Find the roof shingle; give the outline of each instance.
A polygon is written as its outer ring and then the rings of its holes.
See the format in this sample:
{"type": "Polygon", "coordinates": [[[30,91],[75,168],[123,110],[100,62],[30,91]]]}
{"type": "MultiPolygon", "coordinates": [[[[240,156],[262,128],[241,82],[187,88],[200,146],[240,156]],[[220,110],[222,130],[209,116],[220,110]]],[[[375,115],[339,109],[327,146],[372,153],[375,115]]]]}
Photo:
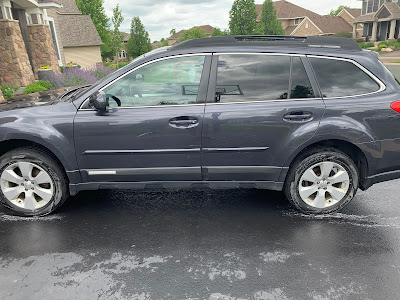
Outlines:
{"type": "MultiPolygon", "coordinates": [[[[309,10],[303,8],[299,6],[285,0],[274,1],[273,3],[277,16],[278,19],[292,19],[299,18],[307,16],[308,17],[315,17],[320,16],[320,15],[309,10]]],[[[256,4],[256,10],[258,15],[257,20],[257,22],[259,22],[261,18],[262,12],[262,4],[256,4]]]]}
{"type": "Polygon", "coordinates": [[[104,45],[89,15],[59,15],[61,32],[61,36],[63,47],[72,47],[91,46],[95,46],[104,45]]]}
{"type": "Polygon", "coordinates": [[[344,32],[351,32],[353,28],[352,27],[348,22],[341,17],[328,15],[324,15],[324,16],[313,17],[309,17],[310,20],[325,34],[334,34],[344,32]]]}

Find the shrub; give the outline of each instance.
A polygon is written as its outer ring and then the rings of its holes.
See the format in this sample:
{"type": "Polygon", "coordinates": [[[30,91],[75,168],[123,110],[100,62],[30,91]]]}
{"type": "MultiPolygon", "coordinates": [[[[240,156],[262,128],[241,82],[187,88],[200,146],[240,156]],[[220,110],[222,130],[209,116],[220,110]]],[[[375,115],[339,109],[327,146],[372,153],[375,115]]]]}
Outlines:
{"type": "Polygon", "coordinates": [[[49,82],[41,80],[38,81],[33,83],[29,85],[25,88],[23,92],[24,94],[28,94],[37,92],[46,91],[52,88],[52,84],[49,82]]]}
{"type": "Polygon", "coordinates": [[[374,42],[368,42],[366,43],[367,47],[367,48],[371,48],[375,46],[374,42]]]}
{"type": "Polygon", "coordinates": [[[382,45],[378,45],[378,49],[379,51],[383,49],[383,48],[387,48],[387,44],[380,44],[382,45]]]}
{"type": "Polygon", "coordinates": [[[378,47],[382,46],[383,44],[386,48],[387,46],[387,42],[385,41],[380,42],[378,43],[378,47]]]}
{"type": "Polygon", "coordinates": [[[14,92],[18,90],[20,88],[16,86],[0,85],[0,88],[2,92],[4,99],[6,99],[10,98],[14,96],[14,92]]]}
{"type": "Polygon", "coordinates": [[[82,85],[93,84],[99,80],[103,78],[114,71],[112,68],[103,66],[97,67],[85,69],[77,68],[65,68],[64,72],[60,74],[49,74],[46,79],[51,83],[52,87],[56,89],[58,88],[76,86],[82,85]]]}
{"type": "Polygon", "coordinates": [[[361,42],[362,43],[358,43],[361,48],[364,49],[368,48],[367,43],[361,42]]]}
{"type": "MultiPolygon", "coordinates": [[[[112,62],[108,62],[110,63],[103,63],[104,66],[114,68],[112,69],[117,70],[117,64],[112,62]]],[[[131,62],[119,62],[119,68],[121,68],[125,66],[131,62]]]]}
{"type": "Polygon", "coordinates": [[[399,42],[397,40],[391,40],[387,42],[387,46],[389,47],[393,47],[399,42]]]}
{"type": "Polygon", "coordinates": [[[337,37],[348,38],[352,38],[352,33],[348,32],[339,32],[341,33],[337,33],[333,35],[333,37],[337,37]]]}

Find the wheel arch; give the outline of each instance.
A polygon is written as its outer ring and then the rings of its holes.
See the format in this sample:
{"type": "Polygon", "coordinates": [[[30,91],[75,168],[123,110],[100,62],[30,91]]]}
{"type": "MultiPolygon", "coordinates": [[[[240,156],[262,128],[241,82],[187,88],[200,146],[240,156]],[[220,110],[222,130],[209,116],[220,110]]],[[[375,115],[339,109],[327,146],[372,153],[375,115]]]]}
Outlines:
{"type": "Polygon", "coordinates": [[[24,139],[13,139],[0,142],[0,157],[6,153],[12,150],[19,148],[27,147],[31,147],[40,149],[44,151],[54,159],[62,168],[66,175],[70,183],[75,183],[79,180],[74,172],[68,172],[68,170],[71,170],[64,157],[56,149],[52,149],[52,147],[47,146],[42,143],[35,141],[24,139]]]}
{"type": "MultiPolygon", "coordinates": [[[[285,163],[285,166],[290,166],[286,169],[289,170],[298,157],[314,148],[319,147],[329,147],[337,149],[342,152],[349,156],[354,162],[357,168],[359,175],[359,185],[360,189],[364,190],[368,188],[367,181],[369,166],[367,157],[362,149],[358,146],[350,142],[344,140],[336,139],[327,139],[325,140],[318,141],[301,148],[297,149],[290,157],[288,157],[285,163]]],[[[287,174],[284,174],[285,179],[287,174]]]]}

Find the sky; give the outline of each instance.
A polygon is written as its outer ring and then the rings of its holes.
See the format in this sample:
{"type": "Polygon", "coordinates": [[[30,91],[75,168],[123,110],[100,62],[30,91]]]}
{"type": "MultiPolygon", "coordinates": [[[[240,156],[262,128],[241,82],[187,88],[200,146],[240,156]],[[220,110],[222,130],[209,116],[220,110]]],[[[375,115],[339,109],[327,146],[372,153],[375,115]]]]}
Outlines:
{"type": "MultiPolygon", "coordinates": [[[[170,36],[170,30],[175,28],[177,32],[183,29],[188,29],[194,26],[209,25],[223,29],[228,28],[229,18],[229,12],[233,4],[233,0],[178,0],[171,1],[152,0],[105,0],[104,5],[108,16],[112,17],[112,10],[118,2],[125,18],[120,30],[129,33],[132,17],[139,16],[146,29],[149,33],[151,41],[159,40],[170,36]]],[[[320,14],[329,14],[331,9],[335,9],[342,4],[352,7],[361,8],[361,1],[355,0],[325,0],[321,1],[299,0],[291,0],[290,2],[320,14]]],[[[262,4],[264,0],[255,0],[256,4],[262,4]]]]}

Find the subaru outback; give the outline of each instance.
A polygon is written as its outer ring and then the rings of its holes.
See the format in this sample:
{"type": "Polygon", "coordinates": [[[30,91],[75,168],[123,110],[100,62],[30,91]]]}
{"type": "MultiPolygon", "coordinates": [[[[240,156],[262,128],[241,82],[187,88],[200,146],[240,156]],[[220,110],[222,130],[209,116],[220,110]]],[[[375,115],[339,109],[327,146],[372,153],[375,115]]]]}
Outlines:
{"type": "Polygon", "coordinates": [[[373,52],[362,50],[353,40],[327,37],[236,36],[196,39],[148,53],[93,85],[73,89],[54,102],[11,103],[0,105],[0,202],[16,214],[26,216],[40,216],[53,212],[70,196],[84,190],[112,189],[197,188],[228,189],[253,188],[283,191],[292,205],[304,213],[330,213],[338,211],[351,201],[359,188],[365,190],[379,182],[400,178],[400,101],[399,85],[373,52]]]}

